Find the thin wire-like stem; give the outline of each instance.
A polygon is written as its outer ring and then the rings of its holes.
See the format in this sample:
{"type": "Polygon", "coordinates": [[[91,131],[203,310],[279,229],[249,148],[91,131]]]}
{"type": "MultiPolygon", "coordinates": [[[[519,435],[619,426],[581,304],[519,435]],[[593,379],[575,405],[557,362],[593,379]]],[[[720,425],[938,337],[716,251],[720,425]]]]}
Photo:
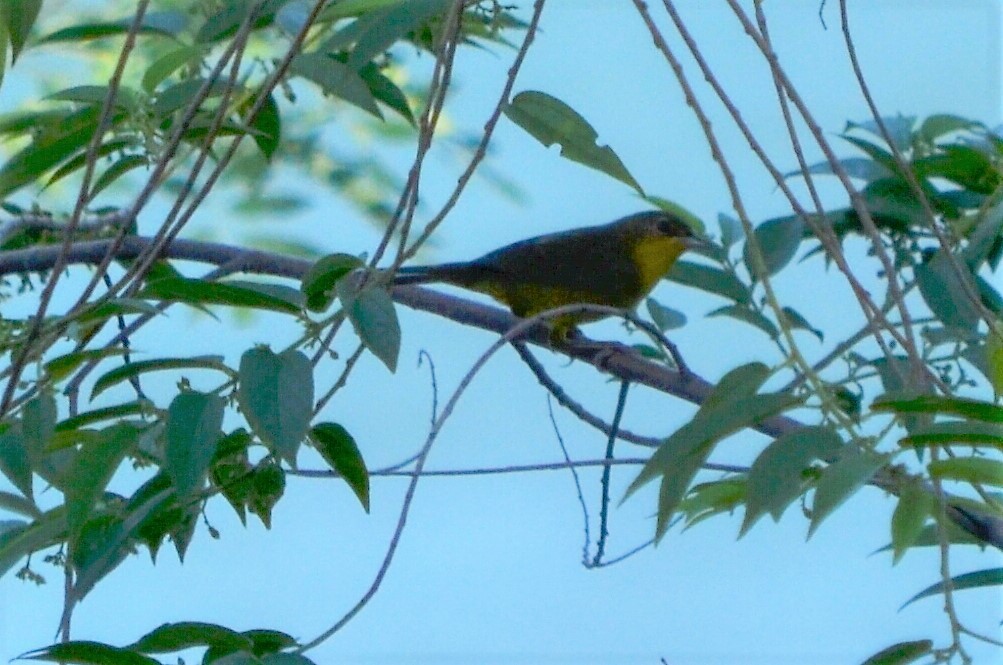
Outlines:
{"type": "MultiPolygon", "coordinates": [[[[611,466],[605,466],[602,472],[599,535],[597,542],[596,553],[591,565],[597,566],[602,563],[605,551],[606,541],[609,534],[608,525],[610,494],[610,486],[611,466]]],[[[611,431],[608,438],[605,454],[605,459],[613,459],[616,439],[616,433],[625,408],[630,382],[622,381],[619,393],[611,431]]]]}

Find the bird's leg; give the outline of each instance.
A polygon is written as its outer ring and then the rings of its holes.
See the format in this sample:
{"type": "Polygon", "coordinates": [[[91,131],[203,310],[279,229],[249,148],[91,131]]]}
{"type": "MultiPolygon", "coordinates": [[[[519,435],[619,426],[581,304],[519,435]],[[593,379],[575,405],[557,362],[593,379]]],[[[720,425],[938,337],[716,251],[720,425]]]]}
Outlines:
{"type": "Polygon", "coordinates": [[[669,353],[682,379],[687,380],[693,377],[693,374],[684,360],[677,346],[672,342],[666,338],[663,337],[662,341],[669,353]]]}
{"type": "Polygon", "coordinates": [[[638,355],[637,350],[630,346],[616,341],[600,341],[589,339],[576,326],[563,331],[561,339],[576,350],[594,352],[593,362],[598,367],[604,370],[611,358],[619,354],[632,355],[638,355]]]}

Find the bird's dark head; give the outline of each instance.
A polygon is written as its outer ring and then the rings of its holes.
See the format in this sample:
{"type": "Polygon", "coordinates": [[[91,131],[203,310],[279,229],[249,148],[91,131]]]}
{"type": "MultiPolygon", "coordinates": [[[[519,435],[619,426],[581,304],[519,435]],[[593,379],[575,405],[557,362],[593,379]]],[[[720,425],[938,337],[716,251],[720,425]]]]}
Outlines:
{"type": "Polygon", "coordinates": [[[639,239],[644,238],[678,239],[686,249],[690,249],[705,246],[706,242],[688,221],[679,215],[667,211],[659,210],[636,213],[618,220],[615,224],[620,225],[628,236],[633,236],[639,239]]]}

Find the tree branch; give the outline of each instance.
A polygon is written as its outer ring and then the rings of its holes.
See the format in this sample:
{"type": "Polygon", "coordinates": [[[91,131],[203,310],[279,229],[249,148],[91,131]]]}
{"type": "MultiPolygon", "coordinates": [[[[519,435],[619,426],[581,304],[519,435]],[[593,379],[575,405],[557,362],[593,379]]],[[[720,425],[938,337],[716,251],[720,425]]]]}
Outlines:
{"type": "MultiPolygon", "coordinates": [[[[551,341],[548,328],[541,325],[527,331],[519,340],[583,361],[621,380],[642,384],[661,392],[701,405],[715,386],[692,372],[683,376],[663,365],[650,362],[638,355],[627,353],[610,353],[600,345],[551,341]]],[[[159,252],[159,257],[218,265],[226,265],[234,271],[300,280],[313,263],[309,260],[224,244],[181,239],[176,239],[159,252]]],[[[395,301],[413,309],[432,313],[460,323],[504,335],[521,321],[504,310],[440,293],[426,288],[414,286],[395,286],[391,292],[395,301]]],[[[54,245],[4,252],[0,252],[0,275],[51,270],[61,256],[61,246],[54,245]]],[[[1003,550],[1003,519],[964,510],[948,505],[948,515],[952,521],[979,540],[1003,550]]],[[[75,243],[62,255],[64,265],[100,263],[111,246],[111,239],[75,243]]],[[[753,429],[773,439],[807,426],[798,420],[783,415],[767,418],[754,425],[753,429]]],[[[148,249],[153,240],[147,237],[131,236],[124,239],[116,253],[118,260],[135,258],[148,249]]],[[[888,492],[894,491],[894,482],[885,474],[877,474],[870,483],[888,492]]]]}

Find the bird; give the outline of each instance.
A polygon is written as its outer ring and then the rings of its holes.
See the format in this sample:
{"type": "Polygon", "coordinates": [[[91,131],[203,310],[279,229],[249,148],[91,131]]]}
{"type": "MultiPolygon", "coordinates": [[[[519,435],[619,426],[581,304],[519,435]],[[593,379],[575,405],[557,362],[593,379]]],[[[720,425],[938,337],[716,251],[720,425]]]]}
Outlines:
{"type": "MultiPolygon", "coordinates": [[[[622,310],[631,310],[648,294],[685,251],[707,245],[679,215],[661,210],[637,212],[603,225],[578,228],[529,238],[497,249],[471,261],[399,268],[393,280],[395,285],[445,283],[488,295],[507,306],[516,317],[528,318],[554,308],[572,304],[599,305],[622,310]]],[[[609,317],[611,313],[585,310],[549,320],[552,340],[567,340],[579,325],[609,317]]]]}

